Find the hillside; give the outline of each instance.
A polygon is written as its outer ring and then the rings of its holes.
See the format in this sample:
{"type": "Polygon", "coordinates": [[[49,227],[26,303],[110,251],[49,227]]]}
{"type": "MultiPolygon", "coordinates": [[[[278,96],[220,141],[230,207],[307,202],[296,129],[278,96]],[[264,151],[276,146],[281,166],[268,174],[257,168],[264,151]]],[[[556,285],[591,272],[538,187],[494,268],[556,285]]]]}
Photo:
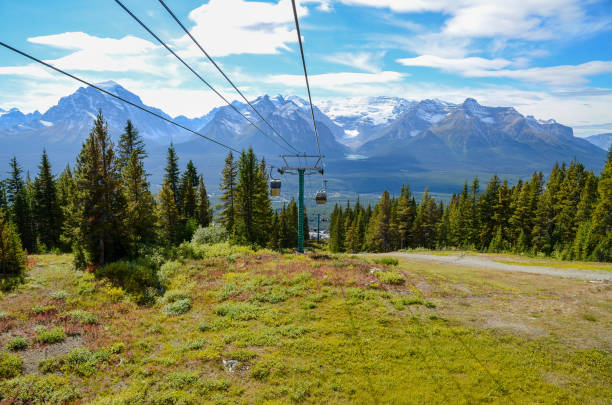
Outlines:
{"type": "Polygon", "coordinates": [[[593,135],[586,138],[585,139],[595,145],[605,150],[609,150],[609,149],[612,144],[612,133],[603,133],[601,134],[593,135]]]}
{"type": "MultiPolygon", "coordinates": [[[[599,173],[605,160],[605,152],[586,140],[574,137],[572,129],[553,120],[543,121],[521,115],[513,107],[487,107],[468,97],[462,105],[436,100],[411,101],[393,97],[370,97],[326,101],[314,110],[331,189],[347,192],[368,193],[397,188],[409,181],[417,191],[428,187],[435,192],[450,193],[475,175],[486,181],[494,172],[513,181],[530,176],[534,170],[548,172],[555,162],[577,160],[599,173]]],[[[165,151],[170,142],[174,142],[184,163],[191,159],[203,168],[206,180],[215,191],[226,150],[90,88],[79,88],[76,92],[60,99],[57,105],[42,113],[23,114],[17,110],[0,111],[0,162],[9,160],[14,154],[26,170],[34,171],[38,164],[42,147],[46,148],[57,171],[73,161],[90,129],[95,115],[102,108],[113,139],[117,140],[127,120],[131,120],[146,140],[149,157],[146,163],[154,185],[160,184],[165,160],[165,151]]],[[[239,149],[250,146],[270,164],[279,165],[279,154],[293,152],[245,103],[234,101],[233,106],[257,125],[266,135],[261,133],[228,106],[216,108],[198,118],[172,117],[153,107],[144,105],[138,96],[113,81],[98,84],[110,91],[179,123],[239,149]]],[[[271,96],[264,95],[251,102],[283,137],[300,152],[316,153],[308,103],[296,96],[271,96]]],[[[292,191],[295,187],[295,179],[287,178],[285,184],[292,191]]]]}
{"type": "Polygon", "coordinates": [[[610,312],[605,310],[610,291],[607,285],[549,276],[506,272],[444,264],[437,265],[402,259],[398,266],[372,263],[369,258],[317,255],[297,256],[218,245],[197,250],[205,256],[163,264],[160,275],[167,292],[148,305],[135,305],[136,296],[83,272],[72,270],[69,256],[31,256],[28,282],[15,293],[0,296],[0,344],[15,348],[1,352],[0,401],[23,403],[222,403],[433,403],[442,400],[455,403],[610,403],[610,312]]]}

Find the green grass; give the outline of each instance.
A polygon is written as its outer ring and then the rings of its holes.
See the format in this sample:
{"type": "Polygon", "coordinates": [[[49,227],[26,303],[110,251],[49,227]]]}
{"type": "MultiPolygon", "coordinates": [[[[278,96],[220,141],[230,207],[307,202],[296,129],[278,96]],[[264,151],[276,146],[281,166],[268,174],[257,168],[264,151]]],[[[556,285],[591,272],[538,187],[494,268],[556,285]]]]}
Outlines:
{"type": "Polygon", "coordinates": [[[167,292],[145,305],[137,305],[138,298],[124,293],[116,286],[72,269],[69,256],[36,256],[26,283],[13,293],[0,296],[1,345],[6,348],[11,336],[27,336],[32,343],[18,353],[0,353],[0,370],[6,359],[6,377],[0,376],[0,402],[53,404],[68,403],[168,403],[179,404],[223,403],[274,404],[299,403],[359,404],[364,403],[611,403],[612,383],[609,331],[612,310],[607,286],[566,279],[421,263],[401,259],[386,270],[370,273],[371,265],[366,258],[282,255],[223,246],[195,251],[196,258],[166,264],[161,282],[167,292]],[[69,340],[41,339],[43,332],[49,336],[72,336],[69,340]],[[572,305],[559,312],[559,303],[571,299],[572,305]],[[66,299],[52,296],[54,291],[65,291],[66,299]]]}
{"type": "Polygon", "coordinates": [[[612,265],[606,264],[597,264],[578,262],[573,262],[545,259],[533,259],[517,260],[495,259],[495,261],[506,264],[522,266],[532,266],[549,267],[561,269],[595,270],[598,271],[612,271],[612,265]]]}

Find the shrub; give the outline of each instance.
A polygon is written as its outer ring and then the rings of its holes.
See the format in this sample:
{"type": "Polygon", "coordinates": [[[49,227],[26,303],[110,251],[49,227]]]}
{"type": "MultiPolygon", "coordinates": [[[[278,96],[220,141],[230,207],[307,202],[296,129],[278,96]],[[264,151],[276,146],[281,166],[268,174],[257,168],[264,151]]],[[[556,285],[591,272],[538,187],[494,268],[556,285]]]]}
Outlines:
{"type": "Polygon", "coordinates": [[[2,352],[0,352],[0,379],[9,379],[17,376],[21,374],[22,368],[22,363],[21,358],[13,354],[2,352]]]}
{"type": "Polygon", "coordinates": [[[98,269],[95,273],[97,277],[103,277],[108,279],[113,283],[120,286],[129,293],[135,296],[137,302],[141,304],[152,302],[157,291],[159,290],[160,284],[157,272],[154,266],[149,260],[143,259],[139,259],[134,261],[121,261],[112,263],[98,269]]]}
{"type": "Polygon", "coordinates": [[[8,341],[6,345],[7,349],[14,351],[18,351],[23,350],[27,348],[28,344],[27,340],[23,337],[14,337],[14,338],[8,341]]]}
{"type": "Polygon", "coordinates": [[[80,393],[74,388],[74,384],[67,378],[54,375],[43,375],[30,374],[0,383],[0,399],[9,403],[58,404],[71,402],[80,397],[80,393]]]}
{"type": "Polygon", "coordinates": [[[395,271],[386,271],[382,272],[376,272],[376,276],[378,277],[381,282],[385,284],[400,285],[404,284],[405,281],[403,277],[399,272],[395,271]]]}
{"type": "Polygon", "coordinates": [[[115,303],[121,301],[125,295],[124,290],[120,287],[112,287],[107,290],[107,296],[108,294],[110,300],[115,303]]]}
{"type": "Polygon", "coordinates": [[[211,328],[210,324],[206,322],[201,322],[198,326],[198,330],[202,332],[204,332],[210,330],[211,328]]]}
{"type": "Polygon", "coordinates": [[[226,316],[233,320],[248,320],[257,318],[257,307],[251,304],[242,302],[230,302],[221,304],[216,307],[216,313],[221,316],[226,316]]]}
{"type": "Polygon", "coordinates": [[[204,339],[196,339],[198,340],[191,341],[186,344],[185,348],[188,350],[198,350],[204,347],[206,343],[206,340],[204,339]]]}
{"type": "Polygon", "coordinates": [[[164,297],[164,301],[167,303],[172,303],[178,301],[178,300],[189,299],[190,297],[188,292],[180,290],[170,290],[165,293],[164,297]]]}
{"type": "Polygon", "coordinates": [[[17,284],[22,281],[24,273],[26,269],[26,257],[21,244],[20,238],[14,225],[6,217],[3,211],[0,209],[0,290],[8,290],[12,288],[17,284]]]}
{"type": "Polygon", "coordinates": [[[399,262],[397,258],[385,257],[381,257],[383,258],[379,258],[372,260],[376,263],[381,265],[394,266],[398,265],[399,262]]]}
{"type": "Polygon", "coordinates": [[[46,343],[50,344],[63,342],[66,338],[65,332],[64,332],[63,328],[59,327],[55,327],[51,329],[47,330],[45,327],[40,328],[38,333],[37,340],[42,343],[46,343]]]}
{"type": "Polygon", "coordinates": [[[93,325],[98,323],[99,318],[98,315],[87,312],[79,309],[74,311],[70,312],[70,316],[72,320],[81,324],[93,325]]]}
{"type": "Polygon", "coordinates": [[[227,231],[224,227],[220,226],[210,226],[205,228],[203,227],[198,227],[193,236],[190,243],[197,244],[213,244],[223,242],[228,240],[228,235],[227,231]]]}
{"type": "Polygon", "coordinates": [[[62,290],[57,290],[59,291],[55,291],[51,294],[51,298],[57,300],[62,300],[66,299],[68,295],[66,291],[62,290]]]}
{"type": "Polygon", "coordinates": [[[181,267],[181,263],[177,261],[168,261],[162,265],[159,271],[158,276],[160,284],[167,289],[170,284],[171,279],[179,272],[181,267]]]}
{"type": "Polygon", "coordinates": [[[168,315],[179,315],[185,313],[191,309],[191,298],[183,298],[170,303],[164,306],[163,312],[168,315]]]}

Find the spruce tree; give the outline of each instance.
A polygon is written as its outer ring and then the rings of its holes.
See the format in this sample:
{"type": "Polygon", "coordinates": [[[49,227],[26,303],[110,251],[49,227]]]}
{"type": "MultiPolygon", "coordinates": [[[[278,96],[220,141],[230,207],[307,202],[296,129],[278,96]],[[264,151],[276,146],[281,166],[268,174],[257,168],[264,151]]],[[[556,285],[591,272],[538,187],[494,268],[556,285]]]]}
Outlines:
{"type": "Polygon", "coordinates": [[[95,120],[94,126],[88,137],[83,144],[81,151],[78,156],[74,175],[76,183],[76,197],[70,213],[76,217],[75,248],[77,266],[89,263],[102,266],[109,262],[122,258],[127,253],[124,223],[125,202],[122,190],[121,178],[118,163],[106,123],[100,110],[95,120]],[[87,263],[79,263],[82,257],[87,263]]]}
{"type": "Polygon", "coordinates": [[[212,214],[209,200],[207,192],[202,175],[200,175],[197,193],[197,210],[196,214],[197,220],[199,225],[203,227],[207,227],[211,225],[212,219],[212,214]]]}
{"type": "Polygon", "coordinates": [[[30,252],[35,251],[36,245],[36,239],[32,227],[33,222],[30,201],[22,175],[22,170],[14,156],[9,163],[11,168],[9,175],[7,186],[7,197],[9,220],[15,225],[24,249],[30,252]]]}
{"type": "Polygon", "coordinates": [[[222,194],[220,198],[221,202],[220,206],[221,210],[219,214],[219,222],[225,227],[229,234],[233,236],[235,231],[235,200],[237,176],[237,166],[231,151],[230,151],[225,160],[225,165],[222,171],[222,177],[220,187],[222,194]]]}
{"type": "Polygon", "coordinates": [[[197,189],[199,180],[196,168],[192,161],[190,160],[187,165],[185,170],[182,175],[179,189],[181,194],[180,199],[182,206],[178,209],[186,219],[196,219],[197,199],[197,189]]]}
{"type": "Polygon", "coordinates": [[[126,206],[125,215],[125,228],[127,232],[127,241],[129,245],[129,253],[133,256],[137,254],[139,246],[152,243],[155,238],[155,201],[149,186],[143,160],[146,156],[143,141],[129,120],[120,142],[119,149],[122,188],[126,206]]]}
{"type": "Polygon", "coordinates": [[[168,149],[167,154],[167,164],[165,168],[165,172],[164,179],[172,191],[177,209],[181,210],[182,204],[180,200],[180,172],[178,162],[178,157],[175,149],[173,143],[171,143],[168,149]]]}
{"type": "Polygon", "coordinates": [[[390,229],[391,207],[390,199],[388,191],[384,191],[378,204],[375,209],[375,213],[370,220],[369,231],[366,241],[366,243],[368,250],[376,252],[384,252],[390,250],[390,229]]]}
{"type": "Polygon", "coordinates": [[[165,179],[158,197],[157,213],[158,225],[160,232],[161,240],[171,246],[180,242],[182,234],[180,229],[178,208],[177,209],[171,185],[168,179],[165,179]]]}
{"type": "Polygon", "coordinates": [[[593,214],[593,229],[598,243],[593,253],[593,259],[600,260],[612,260],[612,146],[610,147],[606,164],[601,174],[598,184],[599,200],[593,214]]]}
{"type": "Polygon", "coordinates": [[[34,182],[34,219],[39,240],[47,249],[51,249],[59,247],[61,231],[61,220],[62,216],[59,208],[56,186],[56,181],[51,171],[51,168],[46,151],[43,150],[39,172],[34,182]]]}
{"type": "Polygon", "coordinates": [[[71,250],[74,243],[75,242],[74,233],[77,227],[77,217],[72,213],[71,209],[76,206],[76,182],[73,176],[69,165],[68,164],[63,172],[62,172],[57,181],[57,197],[61,218],[60,247],[62,251],[67,252],[71,250]]]}
{"type": "Polygon", "coordinates": [[[26,268],[26,259],[16,227],[10,221],[4,211],[0,208],[0,290],[5,290],[12,287],[14,279],[22,279],[26,268]]]}
{"type": "Polygon", "coordinates": [[[139,134],[137,129],[133,126],[132,122],[128,120],[124,129],[124,132],[121,136],[118,145],[118,163],[120,170],[127,166],[133,153],[136,153],[138,160],[142,160],[148,156],[145,150],[144,140],[139,134]]]}

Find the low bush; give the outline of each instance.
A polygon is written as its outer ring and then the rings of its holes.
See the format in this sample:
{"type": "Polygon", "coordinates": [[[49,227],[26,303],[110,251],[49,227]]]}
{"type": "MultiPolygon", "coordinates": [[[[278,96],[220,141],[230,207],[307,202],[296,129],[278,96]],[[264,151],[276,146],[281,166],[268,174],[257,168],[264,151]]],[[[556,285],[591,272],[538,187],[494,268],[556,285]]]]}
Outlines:
{"type": "Polygon", "coordinates": [[[398,285],[402,285],[405,281],[403,277],[399,272],[395,271],[380,271],[375,274],[381,282],[385,284],[398,285]]]}
{"type": "Polygon", "coordinates": [[[59,300],[64,300],[66,299],[68,295],[66,291],[62,290],[57,290],[59,291],[55,291],[50,295],[52,299],[59,300]]]}
{"type": "Polygon", "coordinates": [[[80,397],[80,393],[74,388],[74,384],[67,378],[54,375],[43,375],[30,374],[0,383],[0,400],[10,403],[21,404],[64,404],[75,400],[80,397]]]}
{"type": "Polygon", "coordinates": [[[94,314],[79,309],[70,312],[70,316],[72,320],[81,324],[94,325],[98,323],[99,319],[98,315],[94,314]]]}
{"type": "Polygon", "coordinates": [[[8,349],[14,351],[18,351],[26,349],[28,345],[28,342],[26,338],[22,337],[14,337],[6,343],[7,350],[8,349]]]}
{"type": "Polygon", "coordinates": [[[51,329],[47,329],[44,327],[40,328],[38,333],[37,340],[42,343],[46,343],[50,344],[63,342],[66,338],[66,335],[62,327],[55,327],[51,329]]]}
{"type": "Polygon", "coordinates": [[[180,299],[175,301],[168,304],[163,307],[163,312],[167,315],[179,315],[185,313],[191,309],[191,298],[180,299]]]}
{"type": "Polygon", "coordinates": [[[120,286],[126,291],[134,296],[137,303],[144,304],[153,302],[155,297],[159,290],[160,284],[156,268],[150,260],[144,259],[140,259],[133,261],[122,261],[111,263],[101,268],[97,269],[95,273],[97,277],[103,277],[108,279],[114,284],[120,286]]]}
{"type": "Polygon", "coordinates": [[[257,307],[252,304],[241,302],[229,302],[218,305],[216,308],[216,314],[222,316],[226,316],[230,319],[235,320],[248,320],[257,318],[257,307]]]}
{"type": "Polygon", "coordinates": [[[9,353],[4,352],[0,352],[0,379],[9,379],[17,376],[21,374],[22,368],[22,363],[21,358],[16,355],[9,353]]]}
{"type": "Polygon", "coordinates": [[[376,263],[382,265],[392,266],[396,266],[400,263],[399,262],[397,258],[385,257],[381,257],[383,258],[379,258],[372,260],[376,263]]]}
{"type": "Polygon", "coordinates": [[[196,244],[211,244],[220,243],[228,240],[229,236],[226,229],[221,226],[210,226],[205,228],[204,227],[200,227],[195,231],[191,240],[191,243],[196,244]]]}

